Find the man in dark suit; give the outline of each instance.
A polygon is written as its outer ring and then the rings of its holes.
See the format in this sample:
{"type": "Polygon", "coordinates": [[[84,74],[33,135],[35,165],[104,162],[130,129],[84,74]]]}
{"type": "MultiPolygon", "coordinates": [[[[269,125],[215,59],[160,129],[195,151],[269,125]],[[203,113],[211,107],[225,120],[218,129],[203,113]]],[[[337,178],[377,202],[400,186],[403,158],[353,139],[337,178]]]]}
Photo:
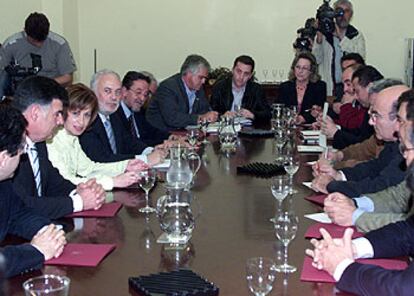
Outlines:
{"type": "Polygon", "coordinates": [[[32,241],[26,244],[5,246],[0,249],[1,254],[5,260],[5,266],[4,271],[6,278],[27,271],[40,268],[43,262],[53,257],[57,257],[61,254],[66,243],[64,232],[53,225],[47,218],[40,216],[34,214],[32,210],[24,206],[20,198],[14,191],[10,178],[12,178],[15,170],[19,164],[19,160],[25,145],[24,140],[24,134],[27,123],[21,113],[17,110],[3,103],[0,106],[0,193],[0,242],[4,239],[7,234],[13,234],[32,241]]]}
{"type": "Polygon", "coordinates": [[[149,89],[151,81],[149,77],[139,72],[133,71],[127,72],[122,81],[122,98],[119,109],[115,113],[120,117],[126,131],[130,131],[134,137],[142,141],[149,146],[154,146],[162,143],[169,138],[170,133],[156,128],[149,124],[145,117],[145,110],[142,108],[149,96],[149,89]]]}
{"type": "Polygon", "coordinates": [[[403,158],[398,149],[398,137],[399,123],[397,119],[397,111],[396,107],[399,96],[409,88],[403,85],[397,85],[386,88],[379,92],[370,109],[370,123],[374,128],[377,139],[385,142],[384,148],[376,159],[373,159],[350,168],[346,168],[339,171],[334,170],[332,166],[324,160],[320,160],[314,168],[314,174],[317,175],[312,185],[316,190],[323,192],[340,192],[346,195],[354,197],[363,194],[377,192],[384,189],[398,184],[403,181],[406,174],[405,170],[400,166],[403,162],[403,158]]]}
{"type": "Polygon", "coordinates": [[[159,129],[166,131],[184,128],[189,125],[196,125],[198,122],[206,120],[210,122],[216,121],[218,116],[217,112],[211,110],[204,91],[202,87],[206,80],[210,67],[209,63],[202,57],[198,55],[191,55],[186,58],[183,64],[180,72],[163,81],[158,88],[148,107],[146,114],[147,119],[150,124],[159,129]]]}
{"type": "Polygon", "coordinates": [[[93,75],[91,82],[91,87],[98,99],[99,109],[98,115],[89,129],[84,132],[79,138],[82,148],[89,158],[98,162],[111,162],[129,159],[138,158],[150,164],[155,164],[161,161],[164,154],[161,150],[150,147],[140,139],[131,137],[131,134],[125,128],[119,115],[115,114],[119,106],[122,93],[122,86],[119,76],[116,72],[109,70],[101,70],[93,75]]]}
{"type": "MultiPolygon", "coordinates": [[[[337,287],[342,290],[357,295],[374,295],[379,296],[384,295],[412,295],[414,288],[414,264],[410,264],[407,269],[399,271],[393,270],[388,270],[374,265],[357,263],[354,259],[363,258],[391,258],[403,256],[414,256],[414,216],[410,216],[407,220],[387,225],[382,228],[367,233],[365,237],[352,240],[353,229],[347,229],[344,234],[343,238],[336,239],[332,239],[328,232],[323,229],[319,230],[324,238],[320,241],[314,239],[310,241],[315,246],[315,250],[306,250],[306,254],[313,257],[313,264],[316,268],[325,270],[334,277],[337,282],[337,287]]],[[[407,185],[413,194],[414,189],[414,166],[411,165],[409,174],[407,180],[407,185]]],[[[414,149],[414,147],[406,147],[406,149],[414,149]]],[[[412,122],[409,127],[412,131],[412,122]]]]}
{"type": "MultiPolygon", "coordinates": [[[[333,138],[333,147],[337,149],[342,149],[352,144],[361,142],[368,138],[373,134],[373,130],[369,123],[369,117],[367,113],[363,119],[361,126],[358,128],[350,129],[344,128],[338,129],[336,125],[328,115],[326,119],[321,125],[321,131],[329,138],[333,138]]],[[[369,94],[369,90],[373,83],[384,78],[378,70],[371,66],[361,66],[352,74],[352,82],[358,101],[364,108],[368,109],[372,103],[369,94]]]]}
{"type": "Polygon", "coordinates": [[[56,168],[54,168],[48,158],[46,146],[44,141],[52,136],[55,128],[63,123],[62,112],[63,106],[68,100],[66,90],[52,79],[39,76],[33,76],[22,81],[16,90],[12,103],[15,108],[22,112],[28,123],[26,131],[27,154],[23,155],[13,181],[15,191],[22,198],[26,205],[32,208],[39,214],[52,218],[58,218],[77,211],[93,209],[98,209],[104,201],[105,193],[101,185],[97,184],[94,179],[76,186],[61,176],[56,168]]]}
{"type": "Polygon", "coordinates": [[[264,96],[264,93],[260,85],[252,80],[255,64],[254,60],[249,56],[243,55],[236,58],[233,65],[232,73],[232,77],[227,78],[219,81],[214,85],[210,102],[212,109],[216,111],[220,114],[235,116],[237,112],[244,117],[252,120],[265,122],[270,120],[271,115],[270,108],[264,96]]]}

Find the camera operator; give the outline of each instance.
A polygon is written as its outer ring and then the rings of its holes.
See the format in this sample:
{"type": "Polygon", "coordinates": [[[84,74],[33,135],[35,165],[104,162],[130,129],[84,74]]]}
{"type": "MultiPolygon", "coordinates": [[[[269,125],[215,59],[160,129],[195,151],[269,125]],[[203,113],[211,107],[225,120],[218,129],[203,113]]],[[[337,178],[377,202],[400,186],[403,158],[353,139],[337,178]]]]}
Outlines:
{"type": "MultiPolygon", "coordinates": [[[[312,51],[316,58],[319,66],[319,72],[323,79],[327,84],[327,91],[328,95],[337,95],[342,87],[341,78],[342,73],[341,68],[341,58],[344,53],[358,53],[365,59],[365,40],[361,32],[351,25],[350,22],[353,15],[353,8],[352,3],[348,0],[339,0],[334,3],[334,9],[336,14],[335,21],[335,27],[332,32],[328,32],[318,29],[312,51]]],[[[329,1],[325,1],[327,6],[329,1]]],[[[322,22],[319,18],[317,22],[322,22]]]]}
{"type": "Polygon", "coordinates": [[[15,34],[7,38],[0,50],[0,98],[5,88],[9,87],[8,82],[14,78],[13,75],[25,76],[38,75],[52,78],[63,86],[71,85],[73,78],[73,73],[76,69],[75,62],[70,48],[67,41],[61,36],[53,32],[49,31],[50,25],[49,21],[45,15],[41,13],[34,12],[29,15],[25,21],[24,31],[15,34]],[[7,73],[5,67],[14,67],[12,71],[7,73]]]}

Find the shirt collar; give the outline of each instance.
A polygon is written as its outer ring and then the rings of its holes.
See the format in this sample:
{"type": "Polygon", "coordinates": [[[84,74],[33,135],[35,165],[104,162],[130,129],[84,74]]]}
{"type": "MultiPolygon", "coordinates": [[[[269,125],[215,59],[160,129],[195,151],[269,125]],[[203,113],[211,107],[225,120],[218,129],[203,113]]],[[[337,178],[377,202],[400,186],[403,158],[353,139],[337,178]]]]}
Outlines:
{"type": "Polygon", "coordinates": [[[35,148],[35,144],[27,135],[26,137],[26,149],[28,149],[35,148]]]}
{"type": "Polygon", "coordinates": [[[107,122],[105,121],[110,121],[109,116],[103,115],[102,113],[98,112],[98,115],[103,123],[107,122]]]}
{"type": "Polygon", "coordinates": [[[120,103],[124,113],[127,119],[129,119],[133,114],[132,112],[126,104],[122,101],[120,102],[122,103],[120,103]]]}
{"type": "Polygon", "coordinates": [[[239,93],[242,92],[244,93],[246,88],[247,83],[241,88],[237,88],[232,80],[232,91],[235,92],[239,93]]]}
{"type": "Polygon", "coordinates": [[[182,80],[182,81],[184,85],[187,95],[189,98],[196,95],[196,90],[190,90],[183,79],[182,80]]]}

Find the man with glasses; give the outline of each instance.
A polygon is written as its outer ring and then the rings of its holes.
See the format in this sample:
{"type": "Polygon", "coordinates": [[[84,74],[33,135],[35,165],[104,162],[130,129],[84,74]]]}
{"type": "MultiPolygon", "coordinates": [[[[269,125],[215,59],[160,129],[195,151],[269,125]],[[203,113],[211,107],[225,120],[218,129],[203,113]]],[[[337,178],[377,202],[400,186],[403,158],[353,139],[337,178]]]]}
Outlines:
{"type": "Polygon", "coordinates": [[[405,176],[405,172],[400,166],[403,159],[398,149],[398,137],[399,123],[397,119],[397,111],[396,107],[398,98],[402,93],[408,89],[406,86],[395,86],[385,89],[379,93],[376,99],[374,100],[370,109],[370,118],[369,122],[374,128],[377,139],[385,142],[384,148],[379,155],[378,158],[359,164],[352,168],[346,168],[339,171],[334,170],[331,165],[321,160],[314,171],[317,176],[313,182],[313,187],[317,190],[323,192],[339,192],[352,197],[364,194],[376,192],[397,184],[401,182],[405,176]]]}
{"type": "MultiPolygon", "coordinates": [[[[325,210],[333,221],[337,224],[344,226],[348,226],[355,225],[358,230],[366,232],[379,228],[390,223],[405,219],[409,216],[414,213],[414,209],[412,205],[410,192],[407,187],[405,180],[399,184],[388,188],[382,191],[364,196],[356,197],[352,199],[340,193],[334,193],[329,196],[325,203],[325,210]]],[[[414,124],[414,91],[410,90],[401,94],[398,101],[399,139],[400,137],[399,151],[404,158],[407,167],[413,165],[414,153],[413,122],[414,124]]],[[[374,120],[380,120],[379,117],[374,120]]]]}
{"type": "Polygon", "coordinates": [[[197,55],[189,55],[186,59],[181,67],[180,73],[174,75],[161,82],[148,107],[146,113],[147,120],[150,124],[159,129],[166,131],[170,131],[184,128],[189,125],[195,125],[201,121],[215,122],[218,117],[218,113],[211,110],[204,91],[203,86],[207,78],[210,67],[208,61],[201,56],[197,55]]]}
{"type": "MultiPolygon", "coordinates": [[[[345,128],[339,129],[331,118],[327,116],[326,120],[321,123],[321,131],[329,138],[333,139],[333,147],[337,149],[342,149],[352,144],[361,142],[370,137],[373,133],[373,128],[368,124],[369,117],[366,112],[360,127],[351,129],[345,128]]],[[[384,78],[378,70],[371,66],[361,66],[360,68],[356,69],[352,76],[352,82],[358,102],[367,110],[370,105],[369,89],[374,82],[384,78]]]]}
{"type": "Polygon", "coordinates": [[[254,73],[255,61],[249,56],[243,55],[236,58],[233,64],[232,76],[216,82],[212,90],[212,94],[210,102],[212,109],[216,111],[220,114],[233,117],[237,115],[256,121],[266,122],[270,120],[271,115],[269,106],[266,101],[263,90],[260,85],[252,80],[254,73]]]}
{"type": "Polygon", "coordinates": [[[91,80],[91,88],[94,92],[97,98],[99,108],[98,115],[89,129],[82,134],[79,139],[83,150],[91,160],[99,162],[112,162],[137,158],[142,160],[151,165],[159,163],[164,156],[164,152],[159,149],[155,150],[142,141],[132,138],[130,133],[124,127],[118,115],[114,114],[119,107],[122,94],[122,87],[119,75],[115,72],[111,70],[103,69],[94,74],[91,80]]]}
{"type": "Polygon", "coordinates": [[[145,111],[143,107],[149,96],[151,79],[141,72],[129,71],[124,75],[122,82],[122,97],[119,109],[115,112],[120,118],[124,125],[124,130],[130,131],[133,137],[149,146],[154,146],[163,143],[163,141],[169,138],[170,134],[167,132],[157,129],[148,123],[145,117],[145,111]]]}

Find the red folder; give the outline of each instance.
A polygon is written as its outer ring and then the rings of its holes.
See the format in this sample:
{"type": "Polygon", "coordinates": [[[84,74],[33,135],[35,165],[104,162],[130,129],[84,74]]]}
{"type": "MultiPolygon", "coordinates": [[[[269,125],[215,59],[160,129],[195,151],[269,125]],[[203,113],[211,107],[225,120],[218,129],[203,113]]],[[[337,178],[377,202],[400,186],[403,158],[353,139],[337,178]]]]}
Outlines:
{"type": "Polygon", "coordinates": [[[102,218],[109,217],[114,217],[121,208],[122,204],[118,202],[113,202],[111,203],[107,203],[102,205],[102,207],[97,210],[89,210],[73,213],[67,216],[72,218],[79,217],[98,217],[102,218]]]}
{"type": "Polygon", "coordinates": [[[55,258],[45,261],[45,265],[59,265],[74,266],[95,267],[113,250],[115,249],[116,245],[114,244],[80,244],[70,243],[65,246],[63,253],[57,258],[55,258]]]}
{"type": "MultiPolygon", "coordinates": [[[[312,265],[312,258],[308,256],[305,256],[304,262],[301,274],[300,280],[302,281],[317,282],[336,283],[333,277],[329,275],[326,271],[316,269],[312,265]]],[[[398,259],[358,259],[357,262],[364,264],[370,264],[382,267],[386,269],[393,270],[401,270],[406,269],[408,265],[406,260],[398,259]]]]}
{"type": "Polygon", "coordinates": [[[322,194],[320,195],[314,195],[305,197],[305,199],[312,202],[317,204],[321,206],[324,206],[324,201],[327,196],[326,194],[322,194]]]}
{"type": "Polygon", "coordinates": [[[335,224],[317,223],[315,223],[309,227],[305,234],[305,238],[321,238],[321,235],[319,231],[320,228],[323,228],[328,231],[329,234],[334,238],[341,238],[347,228],[353,228],[354,230],[353,237],[351,238],[356,238],[364,236],[364,234],[358,231],[357,231],[355,227],[346,227],[335,224]]]}

